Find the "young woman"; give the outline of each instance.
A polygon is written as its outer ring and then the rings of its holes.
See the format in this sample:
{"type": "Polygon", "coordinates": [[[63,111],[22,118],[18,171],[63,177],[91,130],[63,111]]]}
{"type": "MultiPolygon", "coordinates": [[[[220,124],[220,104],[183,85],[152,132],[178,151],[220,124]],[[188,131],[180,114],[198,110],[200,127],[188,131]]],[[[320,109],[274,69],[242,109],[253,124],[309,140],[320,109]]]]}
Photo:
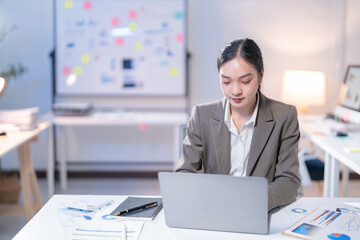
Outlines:
{"type": "Polygon", "coordinates": [[[271,209],[294,201],[297,195],[300,184],[300,179],[298,173],[298,143],[300,135],[298,127],[297,112],[295,107],[268,98],[261,93],[260,88],[264,73],[263,61],[261,51],[254,41],[246,38],[233,40],[221,50],[217,60],[221,89],[225,97],[212,102],[194,106],[186,131],[186,136],[183,143],[183,152],[177,167],[175,171],[182,171],[203,173],[226,174],[236,176],[261,176],[268,179],[269,187],[268,191],[269,197],[268,208],[271,209]]]}

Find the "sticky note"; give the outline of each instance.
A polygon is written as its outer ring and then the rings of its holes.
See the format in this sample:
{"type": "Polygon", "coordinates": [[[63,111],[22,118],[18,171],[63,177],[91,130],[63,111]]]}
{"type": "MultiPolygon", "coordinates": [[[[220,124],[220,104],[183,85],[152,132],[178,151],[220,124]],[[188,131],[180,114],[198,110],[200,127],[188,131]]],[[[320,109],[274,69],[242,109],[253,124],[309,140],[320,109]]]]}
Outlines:
{"type": "Polygon", "coordinates": [[[90,60],[90,55],[88,54],[83,54],[81,57],[81,61],[84,63],[88,63],[90,60]]]}
{"type": "Polygon", "coordinates": [[[75,43],[71,42],[67,43],[66,46],[67,48],[71,48],[75,47],[75,43]]]}
{"type": "Polygon", "coordinates": [[[147,130],[149,127],[149,125],[145,123],[142,123],[138,124],[138,129],[142,131],[147,130]]]}
{"type": "Polygon", "coordinates": [[[118,26],[120,22],[119,18],[113,17],[111,20],[111,26],[118,26]]]}
{"type": "Polygon", "coordinates": [[[344,148],[345,151],[349,153],[360,153],[360,148],[344,148]]]}
{"type": "Polygon", "coordinates": [[[83,73],[83,70],[81,66],[78,66],[74,68],[74,70],[75,74],[79,75],[83,73]]]}
{"type": "Polygon", "coordinates": [[[167,61],[162,61],[161,60],[160,65],[165,66],[169,65],[169,62],[167,61]]]}
{"type": "Polygon", "coordinates": [[[178,76],[178,69],[176,68],[170,68],[170,69],[169,73],[171,77],[175,77],[178,76]]]}
{"type": "Polygon", "coordinates": [[[71,73],[71,68],[68,66],[64,66],[62,70],[63,75],[67,75],[71,73]]]}
{"type": "Polygon", "coordinates": [[[137,17],[137,12],[133,10],[129,11],[129,18],[132,19],[136,19],[137,17]]]}
{"type": "Polygon", "coordinates": [[[184,37],[183,34],[177,34],[176,39],[176,41],[181,43],[182,42],[184,41],[184,37]]]}
{"type": "Polygon", "coordinates": [[[74,5],[72,0],[67,0],[64,2],[65,8],[69,9],[73,8],[73,4],[74,5]]]}
{"type": "Polygon", "coordinates": [[[139,51],[142,49],[142,45],[141,42],[136,42],[135,47],[136,50],[139,51]]]}
{"type": "Polygon", "coordinates": [[[137,24],[133,23],[132,22],[129,26],[132,31],[136,31],[137,29],[137,24]]]}
{"type": "Polygon", "coordinates": [[[178,19],[179,20],[183,19],[183,12],[179,11],[176,11],[175,14],[175,19],[178,19]]]}
{"type": "Polygon", "coordinates": [[[118,39],[117,37],[115,41],[116,45],[120,45],[124,44],[124,39],[122,37],[118,37],[118,39]]]}
{"type": "Polygon", "coordinates": [[[89,10],[92,8],[92,2],[90,1],[85,1],[83,5],[84,7],[84,9],[89,10]]]}

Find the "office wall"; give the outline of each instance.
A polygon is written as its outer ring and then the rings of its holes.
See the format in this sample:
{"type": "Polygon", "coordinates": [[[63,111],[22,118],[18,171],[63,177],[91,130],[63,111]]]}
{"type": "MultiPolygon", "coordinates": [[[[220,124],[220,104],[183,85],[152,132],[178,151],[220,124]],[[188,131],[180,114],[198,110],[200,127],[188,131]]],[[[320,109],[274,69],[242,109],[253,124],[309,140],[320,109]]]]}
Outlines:
{"type": "Polygon", "coordinates": [[[189,48],[193,55],[191,63],[191,94],[193,103],[201,102],[221,95],[217,81],[216,59],[219,49],[231,39],[241,37],[250,37],[256,40],[263,52],[265,68],[264,82],[262,88],[264,93],[270,97],[281,100],[281,89],[283,74],[286,69],[314,70],[325,72],[327,79],[327,102],[325,106],[310,108],[310,112],[315,113],[331,110],[334,105],[333,97],[337,94],[337,87],[338,79],[334,78],[337,49],[339,42],[335,35],[337,31],[337,0],[304,1],[284,0],[267,1],[259,0],[244,0],[240,1],[232,0],[217,1],[213,0],[207,2],[205,7],[200,0],[189,1],[189,48]]]}
{"type": "MultiPolygon", "coordinates": [[[[4,93],[0,98],[0,109],[13,109],[33,107],[39,107],[39,114],[43,114],[51,109],[51,66],[49,54],[53,47],[53,23],[52,0],[0,0],[0,32],[7,30],[16,25],[17,29],[8,34],[0,44],[0,72],[7,69],[9,63],[22,63],[28,70],[24,75],[16,79],[10,79],[9,83],[4,93]]],[[[46,134],[40,134],[39,141],[33,144],[33,157],[36,168],[46,168],[47,153],[43,149],[47,149],[46,134]]],[[[17,152],[13,151],[7,155],[2,160],[2,164],[3,168],[18,168],[17,152]]]]}
{"type": "MultiPolygon", "coordinates": [[[[322,71],[326,74],[326,105],[318,107],[310,107],[310,113],[319,113],[332,110],[335,104],[339,85],[342,79],[342,70],[347,63],[360,64],[359,44],[360,40],[358,11],[360,6],[357,0],[320,0],[316,1],[276,0],[271,1],[261,0],[188,0],[188,47],[191,57],[189,67],[189,96],[191,105],[215,99],[222,96],[218,83],[216,60],[219,50],[231,39],[241,37],[250,37],[256,40],[262,49],[265,65],[265,75],[262,90],[268,96],[281,101],[281,87],[284,70],[297,69],[322,71]],[[346,34],[346,39],[340,35],[346,34]]],[[[18,108],[34,106],[40,106],[40,114],[50,110],[51,94],[51,78],[49,53],[53,47],[53,19],[52,0],[0,0],[0,27],[10,27],[13,23],[19,26],[18,30],[10,34],[0,45],[0,69],[9,63],[20,60],[30,69],[23,77],[11,82],[4,95],[0,97],[0,108],[18,108]]],[[[159,150],[155,153],[143,143],[146,154],[162,160],[172,158],[171,151],[161,151],[172,144],[164,139],[169,137],[169,128],[159,131],[159,138],[155,143],[159,150]]],[[[42,169],[46,168],[46,142],[43,135],[34,146],[34,161],[37,168],[42,169]]],[[[98,142],[92,142],[93,150],[100,153],[106,144],[106,140],[98,139],[98,142]]],[[[4,158],[4,167],[14,167],[16,152],[4,158]]],[[[142,100],[128,99],[124,101],[141,108],[142,100]]],[[[74,136],[73,142],[79,149],[83,148],[74,136]]],[[[101,99],[102,102],[114,103],[114,99],[101,99]]],[[[154,99],[155,104],[161,104],[162,100],[154,99]]],[[[175,106],[180,106],[178,99],[174,99],[175,106]]],[[[151,134],[144,134],[151,140],[151,134]]],[[[131,156],[130,150],[124,156],[131,156]]],[[[72,152],[81,157],[82,153],[72,152]]],[[[87,138],[82,134],[79,139],[87,138]]],[[[117,152],[111,152],[112,157],[117,152]]]]}
{"type": "Polygon", "coordinates": [[[348,65],[360,65],[360,17],[359,13],[360,9],[360,1],[356,0],[347,0],[346,13],[346,27],[345,32],[346,36],[345,47],[345,68],[348,65]]]}

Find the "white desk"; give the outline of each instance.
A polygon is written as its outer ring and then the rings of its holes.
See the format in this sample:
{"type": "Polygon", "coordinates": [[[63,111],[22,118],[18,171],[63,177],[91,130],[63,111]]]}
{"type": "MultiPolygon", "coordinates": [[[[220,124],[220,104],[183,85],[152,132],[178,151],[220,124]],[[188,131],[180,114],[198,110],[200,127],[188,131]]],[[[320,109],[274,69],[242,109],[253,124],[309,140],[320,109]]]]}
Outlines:
{"type": "MultiPolygon", "coordinates": [[[[196,230],[176,228],[170,228],[166,226],[163,209],[152,222],[145,222],[140,235],[140,240],[158,240],[162,239],[171,240],[189,239],[206,240],[224,239],[228,240],[237,239],[292,239],[281,234],[281,232],[306,215],[303,213],[296,213],[290,210],[296,208],[303,208],[310,211],[318,207],[334,210],[339,207],[350,208],[343,202],[360,202],[360,198],[302,198],[297,201],[271,215],[269,234],[267,235],[246,234],[225,232],[211,231],[196,230]]],[[[73,201],[81,197],[80,195],[54,195],[36,215],[14,238],[14,240],[31,239],[44,240],[50,239],[54,240],[59,239],[63,239],[63,230],[58,218],[58,209],[64,207],[61,203],[73,201]]],[[[97,214],[101,216],[109,213],[120,203],[127,197],[125,196],[108,196],[114,200],[115,204],[102,212],[97,214]]]]}
{"type": "MultiPolygon", "coordinates": [[[[21,184],[24,200],[24,205],[4,204],[0,204],[0,214],[24,214],[29,221],[34,214],[34,213],[42,207],[41,199],[36,174],[33,167],[31,152],[31,142],[34,141],[41,132],[48,129],[48,139],[51,139],[51,131],[52,131],[50,123],[46,122],[38,124],[36,129],[30,131],[8,132],[6,136],[0,136],[0,158],[9,152],[15,149],[18,149],[18,154],[20,169],[21,184]],[[34,198],[34,205],[32,202],[32,194],[34,198]]],[[[53,195],[54,177],[53,172],[54,168],[53,163],[53,158],[52,145],[50,145],[50,149],[48,151],[48,156],[49,158],[48,163],[47,176],[49,191],[49,197],[53,195]]]]}
{"type": "MultiPolygon", "coordinates": [[[[339,177],[339,162],[343,164],[357,173],[360,174],[360,153],[349,153],[343,150],[345,147],[356,148],[360,148],[360,132],[349,132],[349,138],[338,138],[332,135],[328,135],[316,133],[315,125],[321,121],[320,115],[315,117],[304,118],[300,119],[300,127],[303,133],[309,137],[310,141],[325,152],[325,159],[324,182],[324,197],[338,197],[339,177]]],[[[348,173],[346,170],[344,178],[348,178],[348,173]]]]}
{"type": "Polygon", "coordinates": [[[123,112],[119,113],[113,112],[95,111],[86,116],[76,117],[69,117],[55,116],[52,114],[45,115],[44,118],[51,122],[59,128],[59,147],[60,177],[61,187],[66,190],[67,186],[67,165],[68,153],[66,141],[68,133],[66,127],[73,126],[135,126],[144,124],[150,126],[173,126],[174,140],[173,139],[174,164],[179,158],[179,125],[188,122],[188,115],[184,112],[123,112]]]}

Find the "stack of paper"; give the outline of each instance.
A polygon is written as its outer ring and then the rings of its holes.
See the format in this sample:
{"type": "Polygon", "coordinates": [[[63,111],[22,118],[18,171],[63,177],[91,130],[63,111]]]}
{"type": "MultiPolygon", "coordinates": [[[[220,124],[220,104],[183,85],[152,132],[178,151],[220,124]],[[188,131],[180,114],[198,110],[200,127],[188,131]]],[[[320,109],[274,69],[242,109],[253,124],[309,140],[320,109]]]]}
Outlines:
{"type": "Polygon", "coordinates": [[[6,110],[0,111],[0,131],[22,131],[33,130],[36,126],[36,120],[35,122],[36,112],[37,114],[39,108],[36,107],[32,108],[23,109],[15,110],[6,110]]]}
{"type": "Polygon", "coordinates": [[[58,209],[58,217],[64,233],[64,239],[75,239],[79,240],[84,239],[117,239],[121,240],[126,239],[136,240],[139,238],[144,222],[142,221],[127,221],[111,216],[110,214],[118,204],[113,203],[104,207],[100,208],[96,211],[85,210],[72,207],[74,203],[78,204],[88,202],[94,203],[101,202],[107,202],[109,198],[99,195],[93,195],[89,196],[84,196],[75,201],[71,202],[72,203],[66,202],[62,203],[62,208],[58,209]]]}
{"type": "Polygon", "coordinates": [[[52,107],[53,109],[54,114],[58,116],[84,116],[88,114],[92,109],[92,107],[93,107],[91,103],[82,103],[76,102],[78,103],[70,102],[57,102],[59,103],[54,103],[52,107]]]}

